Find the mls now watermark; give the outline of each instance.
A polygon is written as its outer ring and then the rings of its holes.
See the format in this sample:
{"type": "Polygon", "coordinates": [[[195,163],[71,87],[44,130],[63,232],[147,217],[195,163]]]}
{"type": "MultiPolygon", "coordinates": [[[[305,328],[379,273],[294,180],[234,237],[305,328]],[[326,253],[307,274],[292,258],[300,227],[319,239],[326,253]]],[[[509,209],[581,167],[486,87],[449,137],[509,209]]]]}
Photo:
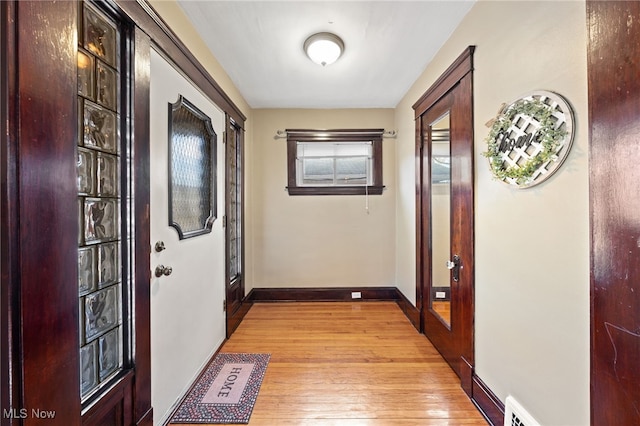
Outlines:
{"type": "Polygon", "coordinates": [[[44,410],[36,408],[29,410],[25,408],[17,409],[11,408],[9,409],[3,409],[2,414],[3,418],[12,419],[25,419],[29,418],[42,419],[54,419],[56,415],[56,410],[44,410]]]}

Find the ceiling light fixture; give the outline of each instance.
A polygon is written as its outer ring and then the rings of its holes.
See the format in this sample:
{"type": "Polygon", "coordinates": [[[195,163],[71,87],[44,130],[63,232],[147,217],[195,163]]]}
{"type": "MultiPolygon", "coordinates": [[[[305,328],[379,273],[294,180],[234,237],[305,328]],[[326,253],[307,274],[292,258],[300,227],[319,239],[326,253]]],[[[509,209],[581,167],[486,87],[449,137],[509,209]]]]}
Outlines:
{"type": "Polygon", "coordinates": [[[326,32],[322,32],[311,35],[304,43],[303,48],[309,58],[314,62],[323,66],[324,66],[334,63],[342,54],[344,50],[344,44],[341,38],[334,34],[326,32]]]}

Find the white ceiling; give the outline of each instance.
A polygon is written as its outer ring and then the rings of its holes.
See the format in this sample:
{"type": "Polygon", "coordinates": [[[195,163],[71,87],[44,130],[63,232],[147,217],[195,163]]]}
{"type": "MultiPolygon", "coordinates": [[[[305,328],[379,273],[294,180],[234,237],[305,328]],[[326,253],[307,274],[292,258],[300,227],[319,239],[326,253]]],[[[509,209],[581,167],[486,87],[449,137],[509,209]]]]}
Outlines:
{"type": "Polygon", "coordinates": [[[345,1],[310,1],[304,0],[272,1],[216,0],[212,1],[178,0],[184,11],[221,65],[252,108],[391,108],[395,107],[472,6],[475,0],[345,1]],[[323,67],[312,62],[304,54],[302,46],[308,35],[323,31],[333,32],[345,41],[345,53],[336,63],[323,67]]]}

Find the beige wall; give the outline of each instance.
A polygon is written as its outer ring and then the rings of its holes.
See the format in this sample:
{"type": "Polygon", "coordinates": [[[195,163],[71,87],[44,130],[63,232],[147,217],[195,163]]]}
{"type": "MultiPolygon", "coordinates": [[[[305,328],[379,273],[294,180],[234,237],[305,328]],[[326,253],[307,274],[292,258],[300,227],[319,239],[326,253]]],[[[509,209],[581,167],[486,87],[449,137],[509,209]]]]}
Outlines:
{"type": "Polygon", "coordinates": [[[504,403],[506,395],[512,395],[543,425],[584,425],[589,423],[589,272],[587,88],[586,81],[586,15],[584,1],[523,2],[479,1],[396,108],[397,145],[396,268],[399,288],[410,298],[415,298],[415,179],[412,105],[468,45],[476,45],[474,78],[475,180],[476,266],[475,285],[476,293],[475,338],[476,372],[504,403]],[[492,179],[486,160],[482,155],[488,130],[484,123],[495,116],[500,105],[535,89],[552,90],[564,95],[575,108],[577,129],[573,148],[566,162],[554,177],[532,189],[517,190],[492,179]]]}
{"type": "Polygon", "coordinates": [[[394,270],[395,176],[395,140],[383,139],[383,183],[387,188],[382,195],[369,195],[369,213],[367,214],[365,196],[289,196],[286,191],[287,175],[286,139],[274,139],[277,130],[299,128],[320,129],[355,128],[378,128],[393,129],[393,109],[309,110],[265,109],[253,111],[255,136],[251,162],[246,165],[251,169],[253,181],[248,197],[252,199],[252,209],[249,213],[251,234],[247,236],[253,256],[249,260],[252,270],[250,287],[317,287],[356,286],[395,286],[394,270]]]}

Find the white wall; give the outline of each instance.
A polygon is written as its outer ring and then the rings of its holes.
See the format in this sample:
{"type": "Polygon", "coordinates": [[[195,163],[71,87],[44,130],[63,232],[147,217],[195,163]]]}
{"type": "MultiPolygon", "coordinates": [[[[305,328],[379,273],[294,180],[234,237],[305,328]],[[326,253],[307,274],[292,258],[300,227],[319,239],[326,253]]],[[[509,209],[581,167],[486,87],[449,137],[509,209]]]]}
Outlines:
{"type": "Polygon", "coordinates": [[[224,213],[224,146],[222,142],[224,127],[224,113],[199,92],[156,52],[152,50],[150,95],[151,115],[150,151],[151,159],[151,242],[163,241],[167,249],[158,253],[152,250],[151,261],[152,269],[160,264],[173,267],[171,276],[151,277],[151,348],[152,400],[155,424],[164,424],[174,405],[185,393],[225,338],[225,316],[222,308],[225,295],[224,231],[221,218],[224,213]],[[180,240],[177,231],[168,225],[168,104],[176,102],[180,93],[212,119],[213,130],[217,133],[217,192],[218,218],[214,223],[211,233],[180,240]]]}
{"type": "Polygon", "coordinates": [[[383,139],[383,183],[387,188],[382,195],[369,195],[369,215],[366,211],[365,196],[289,196],[286,190],[287,174],[286,138],[275,140],[276,131],[289,128],[308,129],[381,128],[391,130],[393,125],[393,109],[307,110],[265,109],[253,111],[255,140],[253,145],[251,162],[247,164],[254,178],[248,196],[252,201],[252,209],[248,213],[252,231],[247,237],[252,247],[251,275],[255,280],[250,284],[254,287],[314,287],[395,286],[394,270],[395,140],[383,139]]]}
{"type": "Polygon", "coordinates": [[[583,1],[520,2],[478,1],[396,109],[397,144],[396,267],[397,285],[409,299],[415,298],[415,171],[412,105],[468,45],[476,45],[474,80],[475,180],[476,266],[475,283],[476,294],[475,337],[476,373],[502,401],[511,394],[543,425],[589,425],[589,289],[588,160],[586,56],[586,10],[583,1]],[[486,148],[487,121],[495,116],[500,105],[536,89],[551,90],[564,95],[574,107],[576,115],[576,136],[571,153],[562,168],[546,182],[531,189],[517,190],[492,179],[486,160],[481,154],[486,148]]]}

